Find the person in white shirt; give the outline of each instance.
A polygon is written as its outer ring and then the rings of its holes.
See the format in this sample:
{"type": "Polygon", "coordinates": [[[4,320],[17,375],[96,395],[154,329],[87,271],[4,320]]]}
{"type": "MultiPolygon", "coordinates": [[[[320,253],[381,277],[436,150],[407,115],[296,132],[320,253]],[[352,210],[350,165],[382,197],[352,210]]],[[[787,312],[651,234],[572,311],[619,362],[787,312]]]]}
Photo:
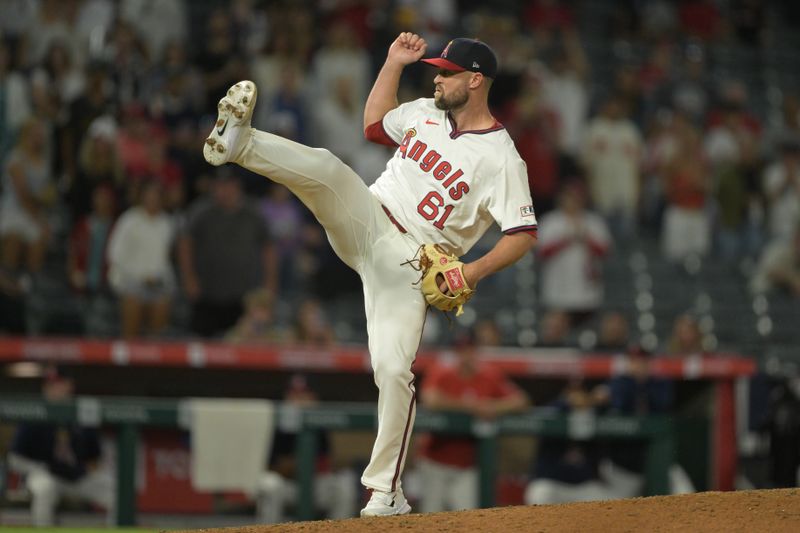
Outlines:
{"type": "Polygon", "coordinates": [[[364,113],[365,136],[371,141],[398,147],[383,173],[371,186],[327,150],[310,148],[249,127],[256,98],[256,86],[248,80],[235,84],[219,102],[219,117],[204,147],[204,158],[215,166],[231,161],[288,187],[314,213],[339,257],[359,274],[363,283],[371,361],[378,390],[378,428],[371,459],[360,481],[373,493],[361,516],[404,515],[412,510],[401,490],[401,480],[414,420],[416,392],[411,369],[424,326],[427,304],[418,284],[419,273],[411,262],[424,243],[433,243],[452,254],[463,256],[495,222],[504,234],[490,251],[464,266],[464,282],[473,289],[481,279],[520,260],[535,244],[536,223],[525,166],[503,126],[492,115],[488,106],[489,89],[497,72],[497,59],[490,47],[476,39],[453,39],[437,58],[422,60],[439,68],[434,80],[433,98],[422,98],[399,106],[397,95],[403,68],[422,59],[428,46],[417,34],[403,32],[394,41],[366,102],[364,113]]]}
{"type": "Polygon", "coordinates": [[[611,240],[606,224],[600,216],[585,210],[586,199],[583,185],[577,181],[564,185],[559,198],[559,207],[543,217],[540,223],[538,257],[542,266],[541,301],[546,308],[569,313],[573,321],[586,318],[601,306],[603,299],[603,285],[601,269],[601,261],[609,251],[611,240]]]}
{"type": "Polygon", "coordinates": [[[796,221],[800,219],[800,139],[788,139],[782,143],[780,157],[767,166],[763,175],[763,187],[767,201],[768,213],[768,231],[771,238],[790,240],[794,231],[796,221]]]}
{"type": "Polygon", "coordinates": [[[156,181],[150,181],[142,188],[140,205],[132,207],[122,214],[115,225],[109,238],[108,253],[110,285],[120,298],[123,338],[134,338],[143,333],[158,334],[165,328],[168,322],[172,296],[175,286],[175,280],[170,258],[175,233],[172,219],[162,210],[162,189],[156,181]]]}
{"type": "Polygon", "coordinates": [[[610,222],[617,235],[628,236],[632,232],[639,201],[640,175],[641,158],[643,142],[640,134],[634,123],[628,119],[624,102],[617,96],[612,96],[605,102],[599,115],[590,122],[584,145],[583,160],[594,206],[610,222]]]}

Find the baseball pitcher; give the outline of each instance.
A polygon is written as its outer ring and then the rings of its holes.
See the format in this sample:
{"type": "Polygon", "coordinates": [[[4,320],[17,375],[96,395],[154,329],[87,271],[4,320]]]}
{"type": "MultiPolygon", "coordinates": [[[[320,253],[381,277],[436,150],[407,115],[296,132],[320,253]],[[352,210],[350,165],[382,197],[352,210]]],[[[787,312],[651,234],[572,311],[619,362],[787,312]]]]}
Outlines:
{"type": "Polygon", "coordinates": [[[250,80],[236,83],[218,103],[218,119],[204,145],[204,156],[213,166],[233,162],[286,186],[314,213],[338,256],[359,274],[363,284],[371,362],[378,390],[378,428],[371,459],[360,480],[373,494],[360,516],[406,515],[411,509],[401,490],[401,479],[414,420],[416,395],[412,368],[428,306],[459,313],[481,279],[517,261],[534,246],[537,227],[524,165],[504,127],[494,119],[486,103],[498,62],[491,48],[478,40],[461,38],[451,41],[438,58],[422,59],[428,46],[417,34],[404,32],[391,44],[385,62],[366,101],[364,116],[365,135],[370,141],[398,147],[382,174],[371,187],[327,150],[308,147],[249,127],[258,90],[250,80]],[[433,96],[399,105],[396,97],[403,67],[421,60],[437,68],[433,96]],[[489,252],[470,264],[457,259],[469,250],[493,222],[499,224],[504,235],[489,252]]]}

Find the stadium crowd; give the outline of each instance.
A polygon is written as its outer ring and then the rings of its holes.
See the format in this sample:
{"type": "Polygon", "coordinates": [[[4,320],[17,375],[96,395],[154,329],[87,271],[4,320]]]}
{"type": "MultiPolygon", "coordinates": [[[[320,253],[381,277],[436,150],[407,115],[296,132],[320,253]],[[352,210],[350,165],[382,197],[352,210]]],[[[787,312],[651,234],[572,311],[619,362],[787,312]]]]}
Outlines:
{"type": "MultiPolygon", "coordinates": [[[[611,36],[606,63],[595,64],[588,53],[597,48],[580,15],[603,3],[558,1],[502,2],[489,12],[478,2],[361,1],[299,2],[241,0],[234,2],[43,0],[0,3],[0,112],[2,179],[1,206],[3,330],[15,332],[140,336],[224,336],[241,318],[249,292],[266,289],[281,321],[307,299],[359,298],[353,277],[336,258],[308,212],[284,189],[227,167],[217,172],[202,161],[200,149],[220,94],[237,79],[253,79],[261,91],[254,125],[305,143],[328,148],[370,182],[377,177],[390,153],[366,142],[361,131],[362,105],[386,44],[399,29],[412,28],[426,38],[434,52],[452,35],[467,32],[489,41],[503,61],[492,95],[493,112],[512,134],[527,165],[541,232],[536,265],[542,272],[539,306],[548,314],[566,314],[568,330],[604,309],[602,260],[638,241],[658,242],[664,259],[677,263],[694,256],[750,261],[754,291],[781,285],[797,295],[797,246],[790,245],[800,217],[800,103],[792,88],[774,87],[769,107],[749,72],[718,69],[711,52],[725,49],[754,54],[770,46],[770,20],[795,16],[757,1],[623,2],[606,9],[604,33],[611,36]],[[29,318],[32,295],[62,288],[63,300],[77,302],[85,320],[37,321],[29,318]],[[117,325],[91,329],[94,298],[103,298],[102,315],[113,309],[117,325]]],[[[430,94],[430,73],[420,66],[403,79],[402,99],[430,94]]]]}

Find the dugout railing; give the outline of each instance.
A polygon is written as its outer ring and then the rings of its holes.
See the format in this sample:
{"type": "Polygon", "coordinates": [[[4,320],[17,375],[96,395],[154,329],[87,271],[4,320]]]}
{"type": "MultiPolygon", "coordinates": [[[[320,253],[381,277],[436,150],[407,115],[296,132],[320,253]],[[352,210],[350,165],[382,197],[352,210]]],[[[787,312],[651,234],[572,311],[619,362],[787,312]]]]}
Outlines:
{"type": "MultiPolygon", "coordinates": [[[[418,410],[414,430],[474,436],[478,442],[481,508],[494,506],[498,436],[505,435],[551,436],[576,438],[639,439],[647,441],[646,468],[646,494],[663,494],[668,492],[668,471],[675,458],[675,435],[673,418],[666,416],[631,417],[617,416],[565,415],[545,408],[534,408],[525,413],[506,416],[493,421],[480,420],[464,414],[418,410]]],[[[135,471],[140,428],[149,426],[190,429],[188,402],[179,400],[121,397],[107,398],[81,397],[65,402],[50,402],[38,397],[0,397],[0,422],[76,423],[89,426],[113,427],[116,431],[117,459],[117,501],[115,523],[120,526],[136,525],[135,471]]],[[[298,425],[298,478],[300,495],[298,510],[298,519],[314,518],[313,493],[316,435],[317,431],[369,431],[378,427],[375,404],[335,403],[299,409],[292,406],[290,416],[296,416],[298,425]]],[[[288,407],[278,404],[279,413],[288,407]]]]}

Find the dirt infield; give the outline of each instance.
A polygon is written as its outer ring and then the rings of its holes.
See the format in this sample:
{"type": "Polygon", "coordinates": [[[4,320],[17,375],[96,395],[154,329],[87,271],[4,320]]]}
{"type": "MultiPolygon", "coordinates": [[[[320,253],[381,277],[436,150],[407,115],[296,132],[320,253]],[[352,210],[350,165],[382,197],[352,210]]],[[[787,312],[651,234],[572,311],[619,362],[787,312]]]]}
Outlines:
{"type": "Polygon", "coordinates": [[[732,492],[711,492],[689,495],[655,497],[603,502],[578,503],[546,506],[522,506],[424,515],[414,514],[402,517],[356,519],[333,521],[299,522],[274,526],[257,526],[195,530],[207,533],[305,533],[418,532],[455,533],[479,531],[492,532],[644,532],[800,532],[800,489],[782,489],[732,492]]]}

